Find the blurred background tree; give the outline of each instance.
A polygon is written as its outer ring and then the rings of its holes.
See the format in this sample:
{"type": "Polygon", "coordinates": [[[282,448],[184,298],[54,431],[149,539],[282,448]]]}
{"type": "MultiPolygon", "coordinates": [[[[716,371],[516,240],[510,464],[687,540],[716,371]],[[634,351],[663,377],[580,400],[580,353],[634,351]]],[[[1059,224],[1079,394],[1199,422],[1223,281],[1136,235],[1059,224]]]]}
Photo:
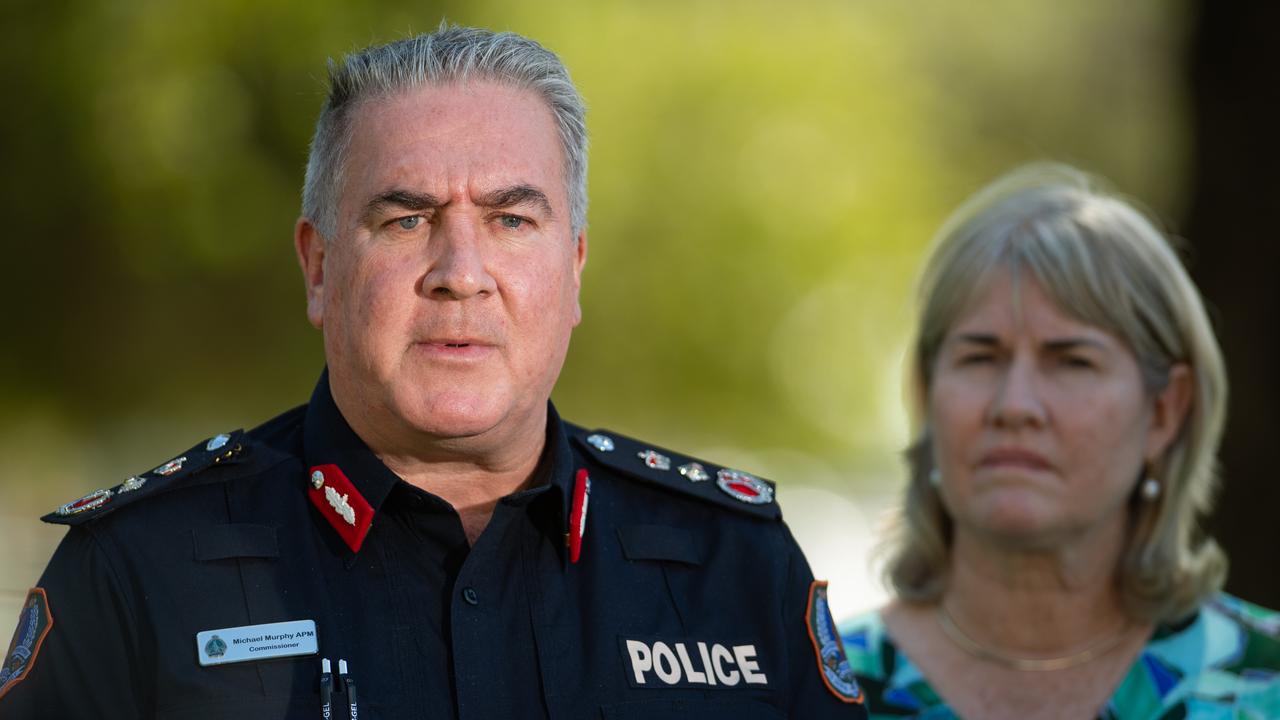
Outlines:
{"type": "Polygon", "coordinates": [[[1274,549],[1280,546],[1280,526],[1274,515],[1280,504],[1280,485],[1274,478],[1276,441],[1280,434],[1280,342],[1275,318],[1280,316],[1280,285],[1275,280],[1280,261],[1274,218],[1280,191],[1280,87],[1275,78],[1280,56],[1273,29],[1280,27],[1280,4],[1259,2],[1224,4],[1201,0],[1196,9],[1193,40],[1186,67],[1192,91],[1193,145],[1190,202],[1186,209],[1185,232],[1196,249],[1192,272],[1211,305],[1232,381],[1231,410],[1220,456],[1225,489],[1208,529],[1227,549],[1232,564],[1227,589],[1272,608],[1280,607],[1280,581],[1274,549]]]}
{"type": "Polygon", "coordinates": [[[0,361],[0,545],[0,618],[34,581],[61,532],[32,520],[60,502],[169,459],[165,456],[226,428],[251,426],[307,398],[322,365],[319,334],[308,325],[290,241],[309,135],[324,93],[325,59],[450,21],[520,31],[560,53],[588,101],[591,136],[591,253],[583,290],[584,317],[555,396],[564,416],[748,468],[781,481],[784,506],[819,573],[836,579],[838,609],[852,610],[877,600],[864,565],[877,512],[902,483],[897,453],[907,439],[900,366],[912,323],[912,283],[925,246],[944,215],[976,187],[1019,162],[1053,157],[1102,174],[1177,227],[1188,210],[1196,143],[1186,57],[1198,18],[1193,7],[1169,1],[1042,3],[990,0],[980,6],[929,0],[807,0],[795,2],[598,2],[300,2],[11,0],[1,12],[0,47],[10,84],[0,135],[10,271],[0,291],[11,316],[0,361]]]}

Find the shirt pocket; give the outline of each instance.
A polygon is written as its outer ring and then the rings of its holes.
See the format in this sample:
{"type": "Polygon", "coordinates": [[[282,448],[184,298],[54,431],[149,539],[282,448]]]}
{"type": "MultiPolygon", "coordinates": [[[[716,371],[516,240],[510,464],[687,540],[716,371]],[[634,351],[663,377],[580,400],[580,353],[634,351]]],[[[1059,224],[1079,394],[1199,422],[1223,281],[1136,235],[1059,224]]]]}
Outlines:
{"type": "Polygon", "coordinates": [[[680,700],[655,700],[622,703],[601,707],[603,720],[786,720],[785,716],[775,707],[762,701],[747,699],[684,699],[680,700]]]}
{"type": "Polygon", "coordinates": [[[194,560],[203,563],[240,558],[252,558],[275,559],[279,557],[279,551],[276,528],[272,526],[239,523],[207,526],[191,530],[194,560]]]}
{"type": "Polygon", "coordinates": [[[689,530],[683,528],[645,524],[633,524],[619,527],[618,534],[624,557],[632,562],[643,561],[673,562],[695,567],[702,565],[703,550],[701,544],[689,530]]]}

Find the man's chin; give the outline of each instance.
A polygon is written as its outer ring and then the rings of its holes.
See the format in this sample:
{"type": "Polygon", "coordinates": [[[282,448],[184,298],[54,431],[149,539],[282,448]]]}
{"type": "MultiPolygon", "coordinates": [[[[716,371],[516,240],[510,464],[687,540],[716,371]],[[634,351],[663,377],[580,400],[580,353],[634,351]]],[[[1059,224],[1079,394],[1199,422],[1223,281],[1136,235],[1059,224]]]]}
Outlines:
{"type": "Polygon", "coordinates": [[[442,440],[464,440],[492,434],[508,420],[509,409],[492,402],[492,398],[456,398],[443,402],[438,400],[421,404],[406,411],[402,416],[413,428],[425,435],[442,440]]]}

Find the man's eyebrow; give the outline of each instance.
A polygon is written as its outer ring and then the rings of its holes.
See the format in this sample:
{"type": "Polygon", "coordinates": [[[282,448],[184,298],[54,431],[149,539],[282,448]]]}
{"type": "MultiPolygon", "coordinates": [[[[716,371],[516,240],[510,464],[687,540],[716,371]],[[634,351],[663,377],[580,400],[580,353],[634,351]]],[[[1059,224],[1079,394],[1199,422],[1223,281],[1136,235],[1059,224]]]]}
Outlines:
{"type": "Polygon", "coordinates": [[[512,207],[520,205],[533,205],[537,207],[548,216],[554,215],[550,202],[545,193],[531,185],[521,184],[497,189],[483,194],[476,198],[475,203],[482,207],[499,209],[512,207]]]}
{"type": "Polygon", "coordinates": [[[444,204],[436,197],[427,193],[421,193],[400,189],[393,189],[374,196],[366,204],[363,216],[370,217],[391,207],[414,211],[418,211],[437,208],[444,204]]]}

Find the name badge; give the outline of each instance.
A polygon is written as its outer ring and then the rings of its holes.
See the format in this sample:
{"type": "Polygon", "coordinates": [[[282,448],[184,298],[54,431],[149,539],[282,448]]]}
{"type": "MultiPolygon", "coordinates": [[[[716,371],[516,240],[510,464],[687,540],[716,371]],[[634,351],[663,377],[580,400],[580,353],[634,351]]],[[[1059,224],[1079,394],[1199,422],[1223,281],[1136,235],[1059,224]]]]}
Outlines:
{"type": "Polygon", "coordinates": [[[318,653],[318,641],[314,621],[309,619],[202,631],[196,634],[196,646],[200,666],[206,666],[314,654],[318,653]]]}

